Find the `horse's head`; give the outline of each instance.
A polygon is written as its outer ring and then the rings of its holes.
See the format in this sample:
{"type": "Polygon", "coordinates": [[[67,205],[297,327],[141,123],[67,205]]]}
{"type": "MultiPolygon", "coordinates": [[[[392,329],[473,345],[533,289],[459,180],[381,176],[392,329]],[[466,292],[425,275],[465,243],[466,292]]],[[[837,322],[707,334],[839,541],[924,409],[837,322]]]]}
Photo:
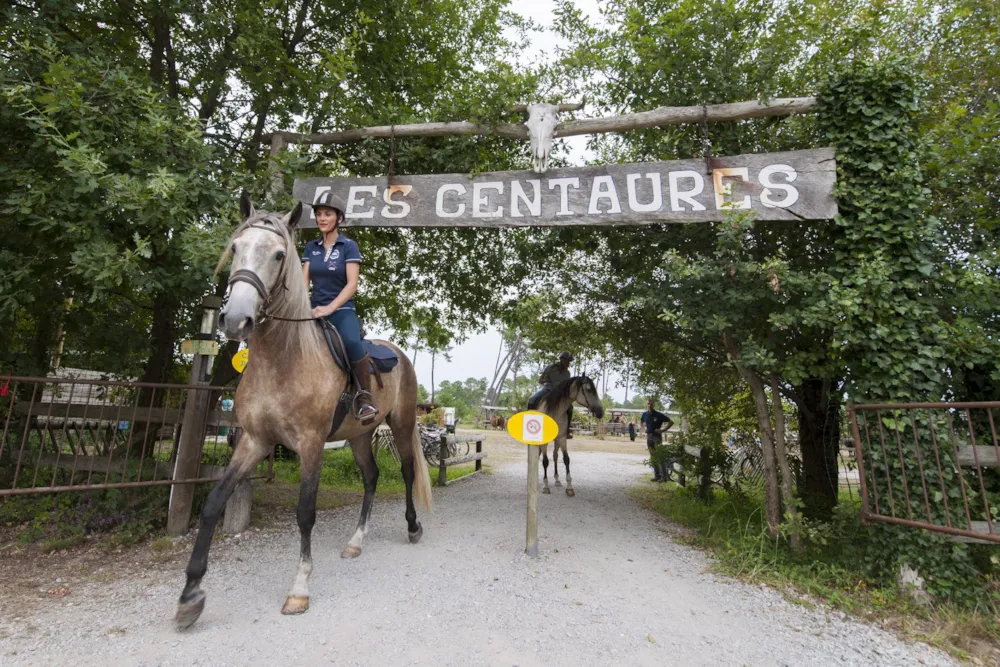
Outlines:
{"type": "Polygon", "coordinates": [[[229,248],[222,255],[220,267],[231,254],[232,262],[229,283],[229,298],[219,317],[219,324],[228,339],[241,341],[250,338],[255,322],[259,322],[273,301],[282,298],[280,293],[289,288],[284,278],[289,265],[298,266],[292,234],[302,212],[302,204],[298,203],[294,209],[286,214],[255,210],[248,194],[244,192],[239,203],[243,221],[232,237],[229,248]]]}
{"type": "Polygon", "coordinates": [[[577,378],[574,400],[588,409],[596,418],[601,419],[604,413],[604,408],[596,386],[592,379],[584,374],[577,378]]]}

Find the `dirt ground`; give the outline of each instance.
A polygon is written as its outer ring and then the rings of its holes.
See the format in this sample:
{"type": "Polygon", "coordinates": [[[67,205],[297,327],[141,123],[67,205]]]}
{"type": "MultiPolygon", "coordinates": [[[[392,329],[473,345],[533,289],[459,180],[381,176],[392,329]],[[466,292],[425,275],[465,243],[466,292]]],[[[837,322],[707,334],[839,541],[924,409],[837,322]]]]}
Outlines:
{"type": "Polygon", "coordinates": [[[407,543],[402,498],[378,498],[362,557],[345,561],[338,556],[354,530],[357,506],[321,511],[313,537],[314,569],[310,582],[311,606],[305,616],[285,617],[278,612],[294,576],[299,539],[292,515],[214,545],[204,586],[208,597],[205,613],[189,631],[177,631],[172,621],[191,539],[164,540],[101,558],[87,552],[53,554],[25,570],[6,561],[25,563],[25,558],[0,558],[2,580],[25,579],[0,592],[0,660],[2,664],[242,665],[246,664],[475,665],[810,665],[951,665],[950,657],[923,644],[908,643],[887,632],[832,611],[790,604],[777,590],[747,585],[713,574],[706,554],[672,540],[673,525],[638,506],[627,491],[647,476],[644,447],[628,442],[573,439],[570,451],[576,497],[569,498],[557,488],[539,499],[540,557],[524,556],[525,448],[496,432],[485,443],[492,472],[434,490],[435,511],[421,514],[425,534],[419,545],[407,543]]]}

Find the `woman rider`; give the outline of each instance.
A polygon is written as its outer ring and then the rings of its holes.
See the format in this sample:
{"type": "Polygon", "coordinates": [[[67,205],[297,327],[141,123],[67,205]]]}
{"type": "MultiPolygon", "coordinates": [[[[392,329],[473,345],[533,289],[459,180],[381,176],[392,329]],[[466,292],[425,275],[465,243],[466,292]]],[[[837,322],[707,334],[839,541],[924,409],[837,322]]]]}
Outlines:
{"type": "Polygon", "coordinates": [[[361,257],[357,243],[341,234],[339,228],[344,219],[344,204],[340,198],[327,191],[319,196],[312,206],[321,237],[307,243],[302,258],[303,273],[307,288],[311,279],[313,287],[311,301],[313,318],[326,318],[341,335],[357,379],[359,392],[355,400],[356,416],[361,422],[367,422],[376,416],[379,412],[373,401],[368,357],[363,346],[353,298],[357,290],[361,257]]]}

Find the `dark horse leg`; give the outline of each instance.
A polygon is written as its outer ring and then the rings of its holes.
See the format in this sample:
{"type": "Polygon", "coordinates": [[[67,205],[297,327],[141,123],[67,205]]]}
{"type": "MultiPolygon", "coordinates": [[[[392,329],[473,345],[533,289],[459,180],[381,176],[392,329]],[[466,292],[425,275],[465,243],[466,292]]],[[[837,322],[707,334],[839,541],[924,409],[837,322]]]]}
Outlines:
{"type": "Polygon", "coordinates": [[[422,537],[422,527],[417,518],[413,494],[413,487],[416,476],[416,456],[423,456],[422,449],[416,447],[413,442],[420,439],[416,432],[415,419],[408,421],[392,413],[387,418],[400,459],[402,475],[404,480],[406,493],[406,502],[405,517],[407,524],[408,538],[411,543],[417,543],[422,537]],[[405,443],[411,443],[408,448],[405,443]]]}
{"type": "Polygon", "coordinates": [[[297,521],[300,531],[300,559],[293,585],[281,610],[282,614],[288,615],[301,614],[308,610],[309,602],[308,582],[312,569],[311,544],[311,534],[316,518],[316,503],[323,456],[323,445],[319,444],[312,447],[303,447],[299,453],[300,463],[300,492],[297,511],[297,521]]]}
{"type": "Polygon", "coordinates": [[[553,442],[553,457],[554,479],[554,487],[562,487],[558,472],[558,460],[560,448],[558,439],[553,442]]]}
{"type": "Polygon", "coordinates": [[[361,554],[363,541],[367,531],[367,526],[370,516],[379,475],[379,471],[373,453],[371,444],[374,433],[369,432],[349,440],[356,463],[362,474],[364,489],[364,497],[358,525],[355,533],[342,553],[342,558],[355,558],[361,554]]]}
{"type": "Polygon", "coordinates": [[[178,627],[182,629],[190,626],[198,619],[204,608],[206,594],[199,586],[207,570],[208,555],[218,520],[226,503],[239,482],[251,473],[256,465],[267,456],[271,447],[263,447],[253,441],[244,432],[238,443],[231,460],[222,477],[207,498],[203,511],[200,525],[193,551],[186,570],[186,584],[181,594],[175,619],[178,627]]]}
{"type": "Polygon", "coordinates": [[[570,459],[565,444],[563,446],[563,460],[566,472],[566,492],[567,496],[573,497],[575,494],[572,484],[572,479],[570,473],[570,459]]]}
{"type": "Polygon", "coordinates": [[[549,462],[548,453],[548,442],[542,448],[543,474],[543,484],[542,493],[547,494],[551,493],[548,480],[548,474],[547,476],[549,462]]]}

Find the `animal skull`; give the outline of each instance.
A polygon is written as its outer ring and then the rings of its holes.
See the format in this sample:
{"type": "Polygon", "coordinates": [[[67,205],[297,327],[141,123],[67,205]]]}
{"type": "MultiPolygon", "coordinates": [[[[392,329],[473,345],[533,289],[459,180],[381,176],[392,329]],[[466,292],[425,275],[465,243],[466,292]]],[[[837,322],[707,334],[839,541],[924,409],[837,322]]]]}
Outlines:
{"type": "Polygon", "coordinates": [[[533,172],[540,174],[546,172],[553,141],[555,128],[558,123],[558,113],[561,106],[552,104],[529,104],[527,108],[529,118],[525,124],[528,129],[533,160],[533,172]]]}

